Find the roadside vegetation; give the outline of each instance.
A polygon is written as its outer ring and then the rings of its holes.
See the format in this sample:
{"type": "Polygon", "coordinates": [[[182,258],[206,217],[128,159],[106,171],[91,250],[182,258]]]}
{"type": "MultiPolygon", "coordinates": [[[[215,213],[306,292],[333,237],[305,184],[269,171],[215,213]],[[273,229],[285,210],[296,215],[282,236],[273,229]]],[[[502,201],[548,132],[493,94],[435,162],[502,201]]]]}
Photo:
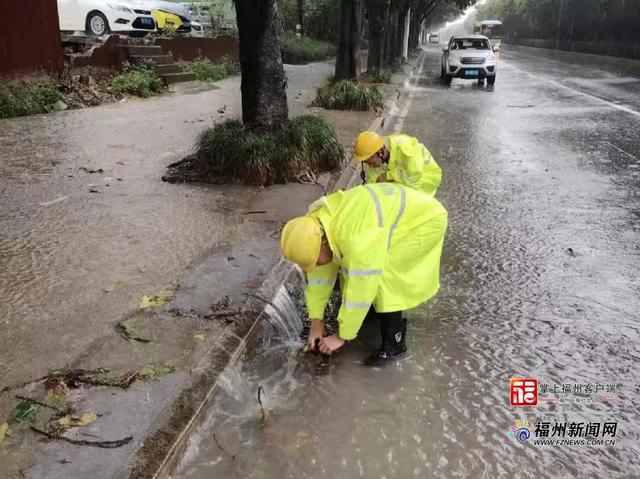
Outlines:
{"type": "Polygon", "coordinates": [[[287,64],[303,64],[326,60],[335,57],[336,53],[336,46],[330,43],[303,36],[299,37],[294,33],[290,32],[286,32],[281,36],[282,48],[282,54],[283,62],[287,64]]]}
{"type": "Polygon", "coordinates": [[[221,80],[225,78],[239,74],[239,66],[227,57],[225,57],[220,60],[214,61],[205,58],[201,58],[188,62],[181,62],[180,64],[184,71],[194,73],[199,81],[209,81],[213,82],[221,80]]]}
{"type": "Polygon", "coordinates": [[[54,111],[63,99],[56,82],[50,79],[35,81],[11,82],[0,81],[0,118],[6,118],[23,116],[54,111]]]}
{"type": "Polygon", "coordinates": [[[504,36],[510,43],[598,54],[640,58],[640,9],[638,1],[618,0],[599,0],[561,1],[489,0],[478,7],[476,19],[495,18],[501,19],[504,24],[504,36]]]}
{"type": "Polygon", "coordinates": [[[375,85],[362,84],[355,81],[347,80],[336,81],[331,77],[328,81],[317,90],[317,95],[313,103],[314,106],[318,106],[326,109],[341,110],[369,111],[383,107],[383,97],[379,88],[375,85]]]}
{"type": "Polygon", "coordinates": [[[203,131],[198,139],[196,153],[175,164],[169,166],[169,170],[163,179],[170,182],[197,181],[213,183],[240,182],[251,185],[263,186],[291,181],[303,181],[313,182],[318,172],[335,170],[343,164],[344,150],[331,125],[319,117],[308,115],[287,120],[282,128],[272,134],[258,134],[239,121],[230,120],[203,131]]]}
{"type": "Polygon", "coordinates": [[[111,70],[89,67],[77,69],[64,68],[58,75],[30,76],[7,80],[0,80],[0,118],[9,118],[72,109],[78,109],[117,101],[128,95],[146,98],[162,93],[163,83],[150,66],[129,67],[123,72],[115,75],[111,70]]]}
{"type": "Polygon", "coordinates": [[[118,93],[124,93],[133,95],[144,98],[150,97],[159,94],[162,90],[163,86],[162,81],[151,66],[143,65],[138,65],[127,68],[124,72],[114,77],[112,82],[114,90],[118,93]]]}

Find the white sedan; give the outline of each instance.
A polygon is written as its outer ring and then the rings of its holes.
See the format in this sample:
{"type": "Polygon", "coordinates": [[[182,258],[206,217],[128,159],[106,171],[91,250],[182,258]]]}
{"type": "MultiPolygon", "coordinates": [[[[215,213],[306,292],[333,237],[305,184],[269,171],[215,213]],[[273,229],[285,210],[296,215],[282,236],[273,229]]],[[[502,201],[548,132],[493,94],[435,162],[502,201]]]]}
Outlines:
{"type": "Polygon", "coordinates": [[[99,36],[105,35],[111,32],[150,32],[155,31],[156,25],[150,11],[126,1],[82,0],[57,0],[60,26],[61,31],[83,31],[88,35],[99,36]]]}

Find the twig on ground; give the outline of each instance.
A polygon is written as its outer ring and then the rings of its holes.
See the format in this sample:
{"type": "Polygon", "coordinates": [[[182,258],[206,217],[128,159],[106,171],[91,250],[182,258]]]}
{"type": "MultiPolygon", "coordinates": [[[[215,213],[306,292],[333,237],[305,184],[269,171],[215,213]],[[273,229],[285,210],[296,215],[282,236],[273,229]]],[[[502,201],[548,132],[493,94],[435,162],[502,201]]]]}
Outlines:
{"type": "Polygon", "coordinates": [[[215,442],[219,449],[229,456],[233,459],[235,459],[237,455],[229,453],[220,443],[217,438],[215,431],[213,434],[214,443],[215,442]]]}
{"type": "Polygon", "coordinates": [[[268,415],[264,408],[262,401],[262,397],[263,389],[261,385],[259,385],[258,390],[258,401],[260,408],[261,414],[261,418],[260,418],[262,427],[263,426],[265,426],[267,421],[268,415]]]}
{"type": "Polygon", "coordinates": [[[36,400],[35,399],[24,396],[19,395],[15,395],[16,398],[25,401],[50,409],[51,409],[63,414],[67,413],[70,409],[64,409],[36,400]]]}
{"type": "Polygon", "coordinates": [[[102,448],[118,448],[131,442],[133,438],[132,436],[128,436],[122,439],[113,441],[95,441],[77,440],[65,437],[58,434],[53,434],[31,425],[30,429],[35,432],[44,436],[52,440],[61,440],[76,445],[90,446],[102,448]]]}

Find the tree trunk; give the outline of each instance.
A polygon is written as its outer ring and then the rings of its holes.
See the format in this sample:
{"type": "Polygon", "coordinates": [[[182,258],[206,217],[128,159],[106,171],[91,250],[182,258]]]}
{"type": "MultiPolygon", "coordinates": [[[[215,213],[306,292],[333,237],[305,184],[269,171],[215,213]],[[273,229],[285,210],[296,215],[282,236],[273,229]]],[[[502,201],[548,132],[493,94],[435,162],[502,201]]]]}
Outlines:
{"type": "Polygon", "coordinates": [[[335,74],[335,80],[358,80],[360,72],[360,54],[361,8],[361,0],[341,0],[341,20],[340,39],[336,61],[335,74]]]}
{"type": "Polygon", "coordinates": [[[404,18],[403,26],[402,47],[402,57],[403,61],[407,61],[409,52],[409,43],[410,31],[411,23],[410,25],[411,17],[411,8],[409,7],[406,12],[404,18]]]}
{"type": "Polygon", "coordinates": [[[296,32],[300,35],[304,35],[304,0],[297,0],[298,14],[298,21],[299,29],[297,25],[296,29],[296,32]]]}
{"type": "Polygon", "coordinates": [[[399,13],[398,9],[395,5],[391,5],[388,17],[385,51],[385,55],[384,56],[386,65],[392,67],[397,57],[398,41],[399,30],[398,26],[399,18],[399,13]]]}
{"type": "Polygon", "coordinates": [[[250,129],[263,134],[272,133],[280,128],[288,118],[288,110],[286,92],[286,82],[282,60],[280,42],[278,35],[281,27],[278,15],[276,0],[235,0],[239,39],[239,44],[243,121],[250,129]]]}
{"type": "Polygon", "coordinates": [[[371,76],[380,76],[382,72],[384,64],[384,44],[386,29],[388,6],[388,0],[368,0],[367,4],[369,24],[369,49],[367,63],[367,73],[371,76]]]}
{"type": "Polygon", "coordinates": [[[409,50],[413,51],[419,48],[420,44],[420,39],[422,22],[420,17],[418,14],[414,15],[412,13],[411,22],[409,40],[409,50]]]}

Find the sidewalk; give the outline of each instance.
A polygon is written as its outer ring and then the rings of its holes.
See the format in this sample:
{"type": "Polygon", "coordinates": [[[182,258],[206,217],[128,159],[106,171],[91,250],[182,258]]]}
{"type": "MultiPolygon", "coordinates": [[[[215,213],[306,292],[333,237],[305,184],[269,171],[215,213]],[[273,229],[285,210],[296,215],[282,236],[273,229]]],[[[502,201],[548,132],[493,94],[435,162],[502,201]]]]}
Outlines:
{"type": "MultiPolygon", "coordinates": [[[[165,363],[176,367],[176,371],[156,382],[135,382],[129,389],[97,388],[74,390],[69,397],[77,410],[102,414],[95,423],[75,433],[80,440],[84,432],[109,441],[133,435],[133,442],[116,449],[97,449],[55,441],[44,444],[30,431],[17,431],[0,446],[0,472],[3,477],[78,477],[107,478],[126,475],[124,468],[162,412],[170,407],[198,368],[198,361],[218,346],[218,339],[227,329],[227,323],[200,317],[211,312],[210,306],[228,296],[234,309],[257,287],[279,258],[277,234],[284,221],[305,211],[307,205],[324,192],[319,185],[278,185],[264,189],[236,186],[172,185],[159,180],[166,166],[189,153],[199,132],[212,122],[240,116],[239,76],[203,89],[188,85],[170,96],[12,120],[0,120],[0,142],[5,145],[0,155],[0,288],[0,351],[0,387],[31,381],[66,365],[72,368],[106,368],[118,376],[150,364],[165,363]],[[168,289],[176,293],[168,305],[150,312],[139,312],[140,297],[168,289]],[[151,342],[145,343],[128,340],[116,331],[117,323],[131,317],[151,342]]],[[[331,121],[348,151],[354,136],[374,119],[371,113],[337,112],[308,108],[316,87],[334,70],[330,63],[287,67],[290,116],[313,111],[331,121]]],[[[17,403],[14,394],[37,395],[34,387],[0,394],[0,425],[17,403]]]]}

